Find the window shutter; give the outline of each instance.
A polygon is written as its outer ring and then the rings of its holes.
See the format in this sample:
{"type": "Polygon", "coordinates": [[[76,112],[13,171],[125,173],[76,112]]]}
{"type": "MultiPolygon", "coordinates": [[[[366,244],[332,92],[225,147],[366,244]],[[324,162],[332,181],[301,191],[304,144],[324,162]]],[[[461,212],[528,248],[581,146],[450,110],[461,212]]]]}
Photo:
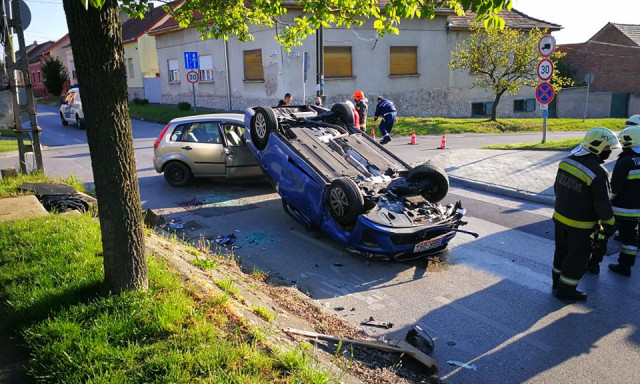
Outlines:
{"type": "Polygon", "coordinates": [[[324,74],[328,77],[352,77],[352,47],[324,47],[324,74]]]}
{"type": "Polygon", "coordinates": [[[417,47],[413,46],[390,46],[390,75],[400,75],[417,74],[417,47]]]}

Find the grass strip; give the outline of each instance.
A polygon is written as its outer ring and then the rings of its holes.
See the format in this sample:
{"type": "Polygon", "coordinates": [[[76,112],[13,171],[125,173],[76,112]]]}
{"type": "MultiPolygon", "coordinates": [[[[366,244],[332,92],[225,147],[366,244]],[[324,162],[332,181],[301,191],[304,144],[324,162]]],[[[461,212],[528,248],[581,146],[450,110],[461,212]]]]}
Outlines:
{"type": "Polygon", "coordinates": [[[11,327],[20,333],[31,357],[24,370],[37,382],[94,383],[188,383],[199,382],[222,383],[331,383],[328,373],[318,369],[306,348],[278,352],[271,350],[253,337],[244,324],[231,314],[228,307],[215,297],[199,297],[184,287],[181,280],[151,255],[148,259],[150,288],[147,292],[129,292],[116,296],[107,292],[103,283],[100,226],[92,216],[86,214],[77,216],[53,215],[41,218],[0,223],[0,293],[11,327]]]}
{"type": "Polygon", "coordinates": [[[488,149],[497,149],[514,150],[518,149],[525,150],[557,150],[561,151],[573,149],[581,143],[583,139],[581,138],[573,138],[569,139],[564,139],[547,141],[544,143],[538,142],[528,143],[505,144],[484,146],[481,148],[488,149]]]}

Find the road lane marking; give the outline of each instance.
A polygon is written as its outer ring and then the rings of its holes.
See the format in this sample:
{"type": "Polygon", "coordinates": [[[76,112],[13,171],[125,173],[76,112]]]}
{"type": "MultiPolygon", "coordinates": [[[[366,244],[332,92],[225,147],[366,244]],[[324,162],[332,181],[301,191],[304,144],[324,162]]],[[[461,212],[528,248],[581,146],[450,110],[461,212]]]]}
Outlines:
{"type": "MultiPolygon", "coordinates": [[[[507,335],[511,335],[509,339],[493,349],[492,351],[495,351],[512,343],[521,340],[545,352],[550,352],[553,348],[546,344],[531,337],[526,337],[530,334],[540,329],[536,326],[545,319],[544,317],[527,330],[523,332],[519,332],[492,319],[478,313],[464,306],[444,297],[436,296],[435,300],[461,313],[487,325],[507,335]]],[[[488,352],[483,355],[486,355],[490,352],[488,352]]]]}

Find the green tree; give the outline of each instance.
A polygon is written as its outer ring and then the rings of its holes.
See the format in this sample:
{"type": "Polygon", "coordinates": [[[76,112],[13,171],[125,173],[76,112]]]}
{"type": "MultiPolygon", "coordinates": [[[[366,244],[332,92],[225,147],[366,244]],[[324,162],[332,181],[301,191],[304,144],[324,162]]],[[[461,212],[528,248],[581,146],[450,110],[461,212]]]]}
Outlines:
{"type": "Polygon", "coordinates": [[[53,95],[60,96],[64,87],[65,82],[69,80],[69,77],[67,69],[59,58],[53,56],[49,56],[45,58],[41,68],[44,78],[44,85],[48,93],[53,95]]]}
{"type": "MultiPolygon", "coordinates": [[[[497,120],[497,108],[503,94],[507,92],[515,95],[521,87],[526,86],[535,87],[539,81],[537,74],[537,65],[540,59],[537,47],[538,42],[543,33],[538,28],[527,31],[505,27],[501,29],[490,26],[485,28],[476,23],[470,25],[471,34],[469,38],[459,43],[456,47],[456,51],[452,52],[449,65],[452,70],[467,70],[476,76],[471,88],[479,87],[492,91],[495,96],[491,116],[492,122],[497,120]]],[[[556,70],[550,81],[557,93],[564,86],[571,85],[573,81],[556,70]]],[[[551,56],[553,60],[557,60],[566,54],[556,51],[551,56]]]]}
{"type": "MultiPolygon", "coordinates": [[[[106,283],[114,293],[135,289],[146,289],[148,285],[139,190],[136,173],[131,124],[129,114],[123,50],[117,0],[63,0],[78,79],[83,97],[83,104],[100,218],[106,283]]],[[[285,25],[278,39],[287,48],[299,42],[320,27],[361,25],[366,18],[376,18],[374,24],[379,33],[398,33],[397,25],[401,19],[414,17],[433,18],[436,7],[451,6],[461,13],[470,8],[484,19],[487,24],[500,25],[502,19],[496,16],[496,12],[511,7],[511,0],[458,0],[454,1],[390,0],[381,11],[376,0],[300,0],[286,4],[300,9],[303,14],[288,24],[281,21],[287,11],[279,0],[232,1],[188,0],[176,11],[172,11],[182,27],[196,25],[204,38],[226,38],[236,36],[242,41],[253,39],[248,29],[250,25],[269,26],[277,24],[285,25]]],[[[123,0],[122,7],[130,16],[141,17],[148,8],[148,0],[123,0]]]]}

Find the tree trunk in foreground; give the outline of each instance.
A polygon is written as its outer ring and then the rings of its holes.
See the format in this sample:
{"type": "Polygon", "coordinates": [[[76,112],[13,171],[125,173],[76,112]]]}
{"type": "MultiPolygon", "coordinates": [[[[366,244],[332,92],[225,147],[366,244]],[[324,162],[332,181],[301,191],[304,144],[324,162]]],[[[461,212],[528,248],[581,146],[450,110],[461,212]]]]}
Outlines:
{"type": "Polygon", "coordinates": [[[129,116],[128,99],[121,31],[116,0],[107,0],[101,9],[90,7],[86,11],[80,0],[63,0],[82,101],[98,205],[103,247],[105,279],[107,286],[113,293],[148,288],[148,280],[142,216],[134,153],[131,122],[129,116]]]}

